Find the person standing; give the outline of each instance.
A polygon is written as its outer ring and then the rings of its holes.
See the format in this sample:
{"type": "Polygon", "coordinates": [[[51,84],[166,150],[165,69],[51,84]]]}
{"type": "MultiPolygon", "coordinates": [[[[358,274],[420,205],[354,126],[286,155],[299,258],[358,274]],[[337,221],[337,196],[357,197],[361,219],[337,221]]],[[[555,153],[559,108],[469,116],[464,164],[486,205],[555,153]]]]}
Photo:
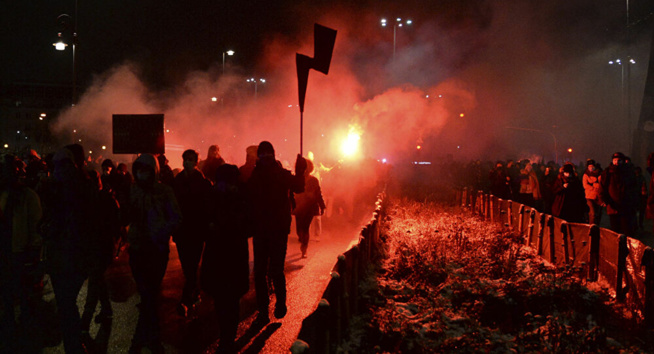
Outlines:
{"type": "Polygon", "coordinates": [[[208,150],[206,159],[200,162],[199,168],[206,177],[213,182],[215,177],[216,169],[221,165],[225,163],[225,160],[221,157],[219,147],[216,145],[211,145],[208,150]]]}
{"type": "Polygon", "coordinates": [[[636,177],[637,189],[639,197],[637,204],[637,225],[636,225],[638,229],[643,229],[644,220],[646,212],[648,196],[648,183],[643,175],[641,167],[636,166],[634,169],[636,177]]]}
{"type": "Polygon", "coordinates": [[[246,203],[242,182],[240,180],[239,170],[235,165],[223,164],[216,169],[216,182],[212,189],[210,205],[210,232],[203,252],[200,281],[203,290],[213,298],[215,311],[217,315],[220,327],[219,353],[231,353],[236,352],[235,343],[239,320],[239,300],[247,291],[249,287],[249,260],[246,203]]]}
{"type": "Polygon", "coordinates": [[[177,201],[181,211],[183,219],[179,228],[173,235],[173,240],[177,246],[177,250],[185,279],[182,297],[177,309],[180,315],[187,316],[189,311],[199,299],[199,291],[197,274],[206,236],[207,236],[209,223],[208,219],[209,213],[207,208],[209,195],[211,190],[211,183],[197,167],[199,154],[194,150],[190,149],[182,153],[183,165],[183,170],[174,178],[173,187],[177,201]]]}
{"type": "Polygon", "coordinates": [[[44,215],[41,227],[45,247],[46,261],[46,272],[50,275],[57,304],[57,309],[66,353],[81,353],[85,351],[82,341],[81,321],[77,303],[78,294],[94,261],[90,251],[95,233],[95,208],[96,202],[92,197],[96,195],[88,179],[88,173],[83,170],[83,151],[81,147],[72,149],[67,146],[57,151],[53,158],[54,167],[53,179],[44,193],[44,215]],[[80,159],[75,157],[76,153],[82,155],[80,159]],[[77,165],[75,161],[82,162],[77,165]]]}
{"type": "Polygon", "coordinates": [[[295,196],[296,205],[294,212],[296,223],[296,231],[301,243],[301,247],[302,258],[306,258],[307,251],[310,235],[310,227],[312,220],[315,215],[323,215],[326,207],[321,191],[320,184],[317,178],[311,175],[314,168],[313,163],[307,159],[307,167],[304,173],[305,183],[304,192],[300,193],[295,196]]]}
{"type": "Polygon", "coordinates": [[[131,186],[129,201],[129,226],[127,237],[129,244],[129,263],[141,300],[138,320],[129,353],[139,353],[142,347],[147,347],[152,353],[163,353],[163,345],[161,344],[160,327],[156,301],[159,294],[169,257],[169,241],[171,235],[181,223],[182,217],[172,188],[158,181],[159,168],[156,158],[150,154],[141,154],[133,164],[133,172],[136,182],[131,186]]]}
{"type": "Polygon", "coordinates": [[[269,309],[268,278],[272,279],[276,300],[274,314],[276,318],[283,318],[287,313],[286,298],[286,282],[284,272],[284,266],[291,221],[291,193],[301,193],[304,189],[304,172],[306,168],[306,160],[298,154],[295,169],[295,175],[283,168],[275,158],[275,152],[271,143],[263,140],[259,145],[257,150],[258,160],[251,176],[247,183],[247,192],[251,221],[253,228],[254,273],[257,305],[259,311],[254,326],[265,326],[269,321],[269,309]]]}
{"type": "Polygon", "coordinates": [[[0,293],[2,301],[2,320],[0,324],[0,352],[18,352],[19,348],[15,346],[17,334],[17,326],[14,309],[15,299],[19,298],[20,312],[19,324],[28,331],[35,315],[34,311],[36,297],[32,289],[36,280],[30,275],[39,263],[40,259],[42,240],[37,227],[42,215],[41,205],[38,195],[21,181],[22,168],[23,164],[15,155],[5,155],[0,162],[0,293]]]}
{"type": "Polygon", "coordinates": [[[603,203],[600,197],[601,192],[600,177],[601,171],[598,169],[594,160],[588,159],[586,163],[587,167],[582,178],[583,187],[585,191],[585,195],[589,211],[588,218],[588,223],[600,226],[603,203]]]}
{"type": "Polygon", "coordinates": [[[575,166],[567,162],[563,167],[553,187],[554,201],[552,207],[552,214],[569,222],[582,223],[585,221],[586,207],[585,195],[582,183],[577,177],[575,173],[575,166]]]}
{"type": "Polygon", "coordinates": [[[601,197],[606,206],[610,221],[610,229],[617,233],[629,236],[633,236],[634,232],[634,224],[638,199],[638,193],[635,175],[632,166],[625,163],[625,155],[620,152],[615,152],[612,157],[612,163],[602,174],[600,179],[601,189],[601,197]]]}

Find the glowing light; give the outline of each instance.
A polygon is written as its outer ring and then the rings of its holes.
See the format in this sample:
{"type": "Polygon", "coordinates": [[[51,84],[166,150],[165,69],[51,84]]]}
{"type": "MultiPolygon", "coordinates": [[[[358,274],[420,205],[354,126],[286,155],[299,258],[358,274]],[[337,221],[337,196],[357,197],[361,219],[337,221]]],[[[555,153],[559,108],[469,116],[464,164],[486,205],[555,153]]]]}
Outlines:
{"type": "Polygon", "coordinates": [[[106,146],[104,145],[100,148],[102,148],[102,150],[106,150],[106,146]]]}
{"type": "Polygon", "coordinates": [[[382,163],[387,163],[387,159],[385,158],[383,158],[382,161],[382,163]]]}
{"type": "Polygon", "coordinates": [[[211,100],[212,102],[216,102],[217,101],[217,97],[212,97],[211,100]]]}
{"type": "Polygon", "coordinates": [[[170,133],[170,130],[168,129],[166,129],[166,133],[170,133]]]}
{"type": "Polygon", "coordinates": [[[421,150],[422,148],[422,146],[421,145],[417,145],[416,148],[417,150],[421,150]]]}
{"type": "Polygon", "coordinates": [[[314,159],[314,153],[311,151],[309,151],[307,155],[307,159],[313,161],[314,159]]]}
{"type": "Polygon", "coordinates": [[[236,53],[232,50],[228,50],[227,52],[226,50],[226,54],[229,56],[231,56],[235,54],[236,53]]]}
{"type": "Polygon", "coordinates": [[[463,117],[464,117],[464,113],[462,113],[458,116],[463,117]]]}
{"type": "Polygon", "coordinates": [[[4,148],[9,148],[9,145],[8,144],[4,144],[4,148]]]}
{"type": "Polygon", "coordinates": [[[89,154],[92,154],[94,152],[91,150],[89,150],[89,154]]]}
{"type": "Polygon", "coordinates": [[[65,49],[67,45],[61,41],[58,42],[53,44],[54,47],[55,45],[55,49],[61,51],[65,50],[65,49]]]}
{"type": "Polygon", "coordinates": [[[572,151],[572,148],[568,148],[568,150],[566,150],[570,153],[572,153],[573,149],[572,151]]]}
{"type": "Polygon", "coordinates": [[[73,133],[76,133],[78,131],[74,130],[73,129],[73,133]]]}
{"type": "Polygon", "coordinates": [[[19,131],[18,129],[17,134],[20,134],[20,130],[19,131]]]}
{"type": "Polygon", "coordinates": [[[349,132],[347,136],[343,141],[341,145],[341,150],[344,155],[351,158],[355,156],[359,150],[359,144],[361,136],[358,127],[354,126],[350,126],[349,132]]]}

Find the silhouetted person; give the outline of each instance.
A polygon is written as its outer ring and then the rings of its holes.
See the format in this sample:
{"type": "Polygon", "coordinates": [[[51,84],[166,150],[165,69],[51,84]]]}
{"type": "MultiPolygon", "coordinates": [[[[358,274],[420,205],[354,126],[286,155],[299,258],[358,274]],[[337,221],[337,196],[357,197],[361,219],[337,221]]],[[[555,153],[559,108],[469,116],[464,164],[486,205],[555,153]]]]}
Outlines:
{"type": "MultiPolygon", "coordinates": [[[[44,201],[44,219],[41,228],[46,250],[46,268],[52,280],[63,337],[64,347],[67,353],[80,353],[84,351],[81,339],[81,331],[79,311],[77,305],[77,296],[93,262],[90,250],[95,231],[94,224],[95,193],[88,180],[88,174],[75,164],[73,152],[68,147],[58,150],[53,159],[54,164],[53,181],[45,192],[44,201]]],[[[78,154],[82,151],[76,149],[78,154]]]]}
{"type": "Polygon", "coordinates": [[[0,162],[0,293],[2,297],[2,322],[0,322],[0,352],[20,352],[19,347],[15,346],[17,334],[14,309],[15,299],[19,299],[20,311],[19,324],[27,331],[30,327],[30,322],[34,317],[35,298],[33,288],[35,281],[29,274],[39,265],[42,240],[37,229],[37,225],[43,213],[38,195],[21,181],[19,177],[23,164],[18,158],[12,155],[5,155],[0,162]]]}
{"type": "Polygon", "coordinates": [[[276,318],[283,318],[287,312],[286,299],[286,284],[284,272],[284,266],[291,221],[291,202],[289,197],[291,193],[301,193],[304,188],[304,172],[306,168],[306,160],[298,155],[295,168],[295,175],[283,168],[275,158],[275,153],[271,142],[264,141],[259,144],[257,152],[258,160],[255,168],[247,184],[248,199],[250,206],[253,230],[254,266],[255,288],[259,313],[255,321],[255,326],[262,326],[270,322],[268,311],[269,299],[267,278],[271,277],[276,297],[276,302],[274,314],[276,318]]]}
{"type": "Polygon", "coordinates": [[[586,210],[587,206],[582,182],[576,177],[574,165],[566,163],[563,167],[553,187],[554,201],[552,207],[552,214],[569,222],[582,223],[584,222],[586,210]]]}
{"type": "Polygon", "coordinates": [[[491,193],[499,198],[506,200],[510,199],[511,193],[510,178],[504,166],[502,161],[497,161],[495,168],[492,169],[489,174],[490,185],[490,189],[491,193]]]}
{"type": "Polygon", "coordinates": [[[160,182],[169,186],[172,186],[174,178],[175,177],[171,167],[169,165],[169,161],[164,154],[157,155],[157,160],[159,164],[160,171],[159,172],[159,180],[160,182]]]}
{"type": "Polygon", "coordinates": [[[246,159],[245,164],[239,167],[239,175],[240,181],[245,183],[250,177],[256,165],[257,157],[257,152],[258,146],[254,145],[246,147],[246,159]]]}
{"type": "Polygon", "coordinates": [[[320,184],[317,178],[311,175],[314,168],[313,163],[307,159],[307,167],[304,173],[305,183],[304,192],[295,195],[296,206],[293,213],[296,219],[296,231],[300,241],[302,257],[306,259],[306,254],[310,236],[310,226],[314,216],[323,214],[326,207],[325,203],[323,199],[320,184]]]}
{"type": "Polygon", "coordinates": [[[639,195],[637,205],[637,228],[643,229],[643,225],[646,212],[647,203],[648,195],[648,182],[643,175],[641,167],[635,167],[634,169],[636,177],[637,189],[639,195]]]}
{"type": "Polygon", "coordinates": [[[585,195],[587,202],[589,212],[588,213],[588,223],[600,226],[603,203],[601,199],[601,187],[600,180],[601,170],[598,169],[594,160],[588,159],[586,164],[587,166],[582,179],[583,186],[585,191],[585,195]]]}
{"type": "Polygon", "coordinates": [[[225,160],[220,156],[219,149],[218,145],[211,145],[208,150],[206,159],[200,162],[199,168],[207,178],[214,182],[216,170],[219,166],[225,163],[225,160]]]}
{"type": "Polygon", "coordinates": [[[169,257],[169,238],[181,222],[181,214],[172,189],[158,180],[159,167],[156,158],[150,154],[141,154],[133,164],[133,170],[135,181],[130,191],[129,212],[130,223],[127,238],[129,242],[129,261],[132,272],[141,300],[139,307],[139,317],[129,352],[139,353],[142,347],[146,347],[155,353],[163,353],[163,347],[161,341],[159,318],[157,311],[157,302],[169,257]]]}
{"type": "Polygon", "coordinates": [[[638,200],[638,193],[635,174],[631,165],[625,164],[625,155],[617,151],[612,157],[612,164],[601,174],[601,196],[602,200],[606,205],[606,209],[610,219],[610,227],[612,231],[629,236],[633,236],[635,216],[638,200]]]}
{"type": "Polygon", "coordinates": [[[101,165],[101,177],[102,189],[109,191],[115,195],[115,190],[118,183],[116,180],[118,178],[116,172],[116,167],[111,159],[104,159],[101,165]]]}
{"type": "Polygon", "coordinates": [[[247,291],[249,286],[248,237],[246,218],[246,202],[242,184],[239,180],[239,170],[235,165],[225,164],[218,167],[211,196],[210,210],[211,230],[210,235],[207,239],[202,259],[201,278],[202,289],[214,298],[214,306],[220,325],[220,335],[219,352],[231,353],[235,352],[234,341],[236,337],[239,320],[239,300],[247,291]]]}
{"type": "Polygon", "coordinates": [[[177,246],[177,250],[185,279],[185,284],[183,289],[182,296],[178,309],[180,315],[186,316],[189,309],[199,300],[199,294],[197,274],[206,236],[208,232],[208,200],[211,189],[211,183],[197,167],[198,163],[198,153],[193,150],[186,150],[182,155],[184,168],[175,178],[173,182],[173,189],[182,214],[183,220],[180,227],[173,235],[173,240],[177,246]]]}
{"type": "Polygon", "coordinates": [[[96,230],[93,236],[94,242],[90,246],[90,254],[92,261],[88,270],[89,272],[87,288],[87,295],[83,313],[81,319],[81,327],[84,334],[88,335],[90,323],[94,316],[97,304],[100,303],[100,312],[95,318],[95,323],[104,323],[113,318],[113,312],[105,279],[105,273],[113,261],[114,251],[114,241],[120,231],[119,206],[109,189],[103,189],[102,181],[97,171],[89,171],[90,181],[96,188],[96,202],[94,207],[96,230]]]}

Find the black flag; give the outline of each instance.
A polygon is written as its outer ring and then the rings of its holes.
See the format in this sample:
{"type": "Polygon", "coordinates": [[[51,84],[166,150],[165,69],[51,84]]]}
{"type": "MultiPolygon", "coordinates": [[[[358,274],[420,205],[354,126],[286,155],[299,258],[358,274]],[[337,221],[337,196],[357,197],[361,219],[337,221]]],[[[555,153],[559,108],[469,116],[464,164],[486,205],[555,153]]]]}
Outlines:
{"type": "Polygon", "coordinates": [[[300,54],[296,54],[296,63],[298,82],[299,104],[300,112],[304,112],[304,107],[309,71],[312,68],[326,75],[328,74],[337,31],[314,23],[314,54],[313,58],[300,54]]]}

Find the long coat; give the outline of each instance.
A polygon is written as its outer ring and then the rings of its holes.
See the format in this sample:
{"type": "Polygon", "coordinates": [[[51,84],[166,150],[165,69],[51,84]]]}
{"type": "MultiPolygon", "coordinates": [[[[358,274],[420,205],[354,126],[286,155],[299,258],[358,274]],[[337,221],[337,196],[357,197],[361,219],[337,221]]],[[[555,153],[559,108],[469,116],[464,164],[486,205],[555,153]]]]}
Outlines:
{"type": "Polygon", "coordinates": [[[588,207],[586,202],[584,189],[580,180],[572,176],[566,179],[561,172],[553,187],[554,199],[552,207],[552,214],[555,216],[570,222],[584,222],[586,212],[588,207]],[[563,186],[567,182],[567,188],[563,186]]]}

